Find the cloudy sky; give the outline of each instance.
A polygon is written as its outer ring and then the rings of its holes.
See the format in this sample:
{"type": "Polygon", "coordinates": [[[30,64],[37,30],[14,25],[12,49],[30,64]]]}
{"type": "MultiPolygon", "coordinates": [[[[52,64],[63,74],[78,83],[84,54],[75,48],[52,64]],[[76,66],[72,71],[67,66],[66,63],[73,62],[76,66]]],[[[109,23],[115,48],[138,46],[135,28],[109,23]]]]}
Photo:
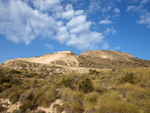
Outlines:
{"type": "Polygon", "coordinates": [[[0,0],[0,63],[1,63],[7,60],[22,57],[29,57],[38,56],[59,51],[72,51],[77,54],[79,54],[83,51],[88,50],[96,50],[100,49],[105,50],[114,50],[129,53],[139,58],[150,60],[150,0],[0,0]]]}

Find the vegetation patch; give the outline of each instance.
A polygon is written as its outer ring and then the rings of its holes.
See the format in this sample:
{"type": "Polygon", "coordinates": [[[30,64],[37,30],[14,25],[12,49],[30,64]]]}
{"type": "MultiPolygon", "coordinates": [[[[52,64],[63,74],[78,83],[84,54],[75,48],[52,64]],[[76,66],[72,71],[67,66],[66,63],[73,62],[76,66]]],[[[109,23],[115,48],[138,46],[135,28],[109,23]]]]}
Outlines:
{"type": "MultiPolygon", "coordinates": [[[[9,99],[14,105],[17,102],[21,102],[20,110],[16,110],[12,113],[27,113],[35,110],[41,106],[49,108],[53,102],[54,102],[58,99],[62,100],[62,104],[56,104],[54,107],[58,113],[65,111],[69,113],[81,113],[85,112],[90,113],[148,113],[150,110],[150,69],[148,68],[124,69],[104,71],[97,72],[93,71],[84,74],[56,75],[44,75],[26,71],[18,71],[12,70],[5,68],[0,68],[0,97],[5,99],[9,99]]],[[[0,112],[5,112],[8,110],[3,107],[4,103],[0,102],[0,112]]],[[[38,111],[38,113],[44,113],[44,111],[38,111]]]]}

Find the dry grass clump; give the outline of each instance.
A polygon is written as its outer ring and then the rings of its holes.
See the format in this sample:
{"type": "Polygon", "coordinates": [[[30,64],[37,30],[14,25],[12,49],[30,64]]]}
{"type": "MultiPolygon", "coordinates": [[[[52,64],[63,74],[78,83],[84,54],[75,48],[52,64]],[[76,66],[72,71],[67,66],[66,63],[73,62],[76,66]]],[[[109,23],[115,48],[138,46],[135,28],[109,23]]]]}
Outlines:
{"type": "Polygon", "coordinates": [[[122,97],[123,96],[118,93],[114,91],[110,91],[112,92],[108,92],[101,96],[100,95],[97,103],[99,104],[97,104],[98,110],[99,113],[139,113],[139,111],[138,107],[134,105],[129,103],[122,98],[122,97]]]}
{"type": "Polygon", "coordinates": [[[98,94],[100,93],[95,92],[88,94],[87,93],[84,97],[83,104],[84,102],[83,106],[84,104],[84,108],[86,112],[91,111],[92,113],[95,108],[96,110],[96,107],[97,101],[100,95],[98,94]]]}

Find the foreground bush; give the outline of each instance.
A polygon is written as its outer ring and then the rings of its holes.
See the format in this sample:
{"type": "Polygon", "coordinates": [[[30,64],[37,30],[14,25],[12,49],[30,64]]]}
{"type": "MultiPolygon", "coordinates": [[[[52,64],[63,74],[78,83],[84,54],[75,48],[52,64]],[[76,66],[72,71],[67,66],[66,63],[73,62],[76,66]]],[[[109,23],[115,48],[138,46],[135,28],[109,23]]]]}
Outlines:
{"type": "Polygon", "coordinates": [[[74,101],[68,101],[64,103],[63,106],[64,110],[68,112],[69,113],[83,113],[84,110],[83,107],[82,103],[74,101]]]}
{"type": "Polygon", "coordinates": [[[73,85],[75,81],[72,77],[63,77],[61,80],[61,84],[65,86],[66,87],[74,88],[73,87],[73,85]]]}
{"type": "Polygon", "coordinates": [[[82,102],[83,94],[80,92],[72,90],[69,88],[65,88],[61,89],[62,90],[58,93],[61,95],[61,99],[65,101],[77,101],[82,102]]]}
{"type": "Polygon", "coordinates": [[[26,112],[24,111],[31,110],[34,108],[32,102],[30,100],[27,100],[23,101],[22,105],[20,107],[21,111],[26,112]]]}
{"type": "Polygon", "coordinates": [[[0,105],[0,112],[1,112],[5,109],[2,105],[1,103],[0,105]]]}
{"type": "Polygon", "coordinates": [[[54,107],[56,109],[57,113],[63,113],[61,112],[65,109],[61,108],[63,107],[58,104],[55,104],[54,107]]]}
{"type": "Polygon", "coordinates": [[[132,104],[128,103],[124,100],[123,100],[121,95],[119,93],[112,91],[110,92],[108,92],[103,95],[99,97],[98,102],[98,104],[97,104],[99,108],[98,111],[98,113],[139,113],[139,108],[136,106],[132,104]]]}
{"type": "Polygon", "coordinates": [[[97,106],[97,101],[99,97],[99,94],[97,92],[93,92],[93,93],[88,94],[84,96],[83,102],[84,110],[87,112],[94,112],[93,109],[95,109],[96,104],[97,106]]]}
{"type": "Polygon", "coordinates": [[[133,75],[134,75],[134,74],[130,72],[131,73],[128,72],[126,73],[125,73],[121,80],[121,82],[123,82],[134,83],[134,79],[135,79],[133,75]]]}
{"type": "Polygon", "coordinates": [[[14,110],[13,113],[25,113],[21,110],[14,110]]]}
{"type": "Polygon", "coordinates": [[[9,99],[13,104],[17,102],[19,98],[19,94],[15,91],[11,93],[8,97],[9,99]]]}
{"type": "Polygon", "coordinates": [[[78,88],[79,86],[79,91],[83,91],[84,93],[88,93],[92,91],[93,89],[93,85],[90,79],[89,78],[86,78],[82,79],[79,83],[78,88]]]}

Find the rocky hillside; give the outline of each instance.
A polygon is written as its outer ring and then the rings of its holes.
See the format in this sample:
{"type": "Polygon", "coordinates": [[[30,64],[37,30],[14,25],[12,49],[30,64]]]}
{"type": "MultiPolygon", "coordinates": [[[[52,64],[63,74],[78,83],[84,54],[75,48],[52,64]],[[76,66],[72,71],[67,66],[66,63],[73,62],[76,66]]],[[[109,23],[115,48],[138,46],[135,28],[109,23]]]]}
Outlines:
{"type": "Polygon", "coordinates": [[[10,63],[11,62],[22,61],[34,63],[44,64],[53,65],[61,65],[72,66],[70,67],[75,66],[77,66],[79,64],[78,60],[78,56],[73,53],[74,52],[68,51],[64,51],[60,52],[57,52],[52,54],[48,54],[41,56],[29,58],[20,58],[6,61],[4,64],[10,63]]]}
{"type": "Polygon", "coordinates": [[[112,51],[100,50],[95,50],[97,51],[93,50],[94,51],[86,51],[80,54],[83,56],[96,57],[101,58],[105,58],[113,60],[127,60],[127,61],[131,59],[132,58],[134,58],[134,56],[126,53],[116,51],[112,51]]]}
{"type": "Polygon", "coordinates": [[[0,63],[0,67],[5,67],[20,70],[26,70],[31,71],[48,74],[53,73],[60,73],[64,74],[69,73],[83,73],[88,72],[89,69],[97,70],[106,69],[116,69],[133,68],[146,67],[150,67],[150,61],[138,59],[131,55],[126,53],[115,51],[98,50],[94,50],[92,51],[86,51],[82,53],[80,54],[82,55],[75,55],[73,52],[69,51],[63,51],[36,57],[28,58],[21,58],[10,60],[7,61],[1,64],[0,63]]]}

